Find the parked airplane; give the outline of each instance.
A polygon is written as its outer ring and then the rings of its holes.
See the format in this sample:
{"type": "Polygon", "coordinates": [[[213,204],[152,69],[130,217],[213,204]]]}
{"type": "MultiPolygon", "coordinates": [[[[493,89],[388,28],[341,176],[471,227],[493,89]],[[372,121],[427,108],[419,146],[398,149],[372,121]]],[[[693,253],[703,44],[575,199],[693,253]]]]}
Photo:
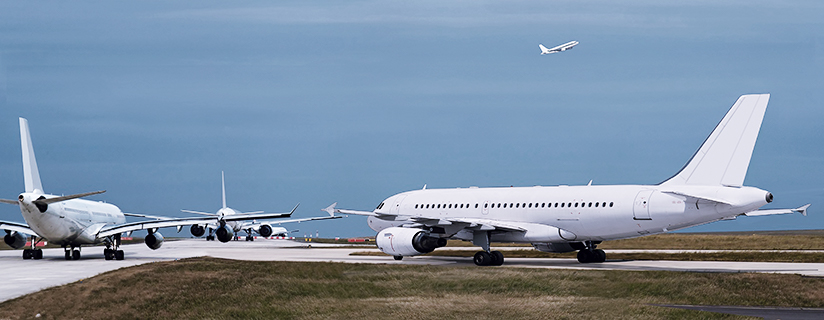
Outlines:
{"type": "Polygon", "coordinates": [[[547,48],[541,44],[539,44],[539,48],[541,49],[541,54],[543,55],[548,54],[565,51],[574,47],[575,46],[579,44],[579,42],[577,41],[571,41],[569,42],[568,42],[552,48],[547,48]]]}
{"type": "MultiPolygon", "coordinates": [[[[343,218],[340,216],[336,216],[332,213],[326,217],[317,217],[271,221],[226,221],[226,217],[232,217],[237,215],[254,214],[259,214],[264,211],[247,212],[243,213],[226,206],[225,180],[223,172],[221,172],[222,184],[222,208],[215,213],[211,213],[188,210],[180,210],[184,212],[204,215],[212,217],[214,220],[206,224],[193,224],[190,229],[193,236],[198,237],[204,235],[207,228],[209,229],[209,234],[206,238],[207,241],[215,240],[215,234],[218,240],[225,243],[235,238],[237,233],[241,231],[245,231],[247,235],[245,241],[254,241],[253,232],[259,234],[263,237],[268,237],[272,235],[287,235],[287,229],[282,227],[272,227],[272,225],[278,225],[286,223],[343,218]]],[[[298,205],[291,211],[294,212],[298,205]]]]}
{"type": "Polygon", "coordinates": [[[336,213],[366,215],[369,227],[378,232],[376,242],[379,249],[397,260],[430,252],[445,245],[448,238],[469,241],[484,249],[473,256],[476,265],[502,265],[504,260],[503,253],[489,250],[491,241],[531,243],[537,250],[548,252],[569,252],[578,250],[577,258],[580,263],[605,262],[606,254],[596,246],[604,241],[637,237],[667,232],[720,220],[729,220],[741,215],[752,216],[798,213],[805,215],[809,204],[795,209],[758,210],[774,200],[771,193],[757,188],[742,186],[769,98],[769,94],[742,95],[687,164],[676,175],[657,185],[630,185],[580,186],[432,189],[415,190],[394,195],[381,202],[374,211],[363,211],[335,209],[335,204],[323,210],[336,213]]]}
{"type": "MultiPolygon", "coordinates": [[[[44,193],[34,153],[27,120],[19,118],[25,190],[16,200],[0,199],[4,203],[19,205],[23,218],[27,223],[0,221],[0,229],[5,230],[4,242],[16,250],[26,245],[26,238],[23,234],[31,235],[31,248],[23,250],[23,259],[41,259],[43,255],[42,249],[35,248],[40,241],[45,240],[63,247],[66,260],[79,260],[81,245],[105,244],[104,254],[105,260],[124,260],[124,252],[119,249],[121,242],[121,234],[138,230],[147,230],[148,234],[145,238],[146,245],[152,249],[159,249],[165,239],[157,229],[165,227],[178,227],[178,231],[182,226],[211,223],[215,218],[209,217],[171,218],[161,220],[126,223],[124,215],[139,216],[143,215],[124,213],[115,205],[99,201],[84,200],[79,198],[106,192],[99,191],[63,196],[58,196],[44,193]]],[[[271,214],[240,214],[224,218],[226,222],[287,217],[292,213],[273,213],[271,214]]]]}

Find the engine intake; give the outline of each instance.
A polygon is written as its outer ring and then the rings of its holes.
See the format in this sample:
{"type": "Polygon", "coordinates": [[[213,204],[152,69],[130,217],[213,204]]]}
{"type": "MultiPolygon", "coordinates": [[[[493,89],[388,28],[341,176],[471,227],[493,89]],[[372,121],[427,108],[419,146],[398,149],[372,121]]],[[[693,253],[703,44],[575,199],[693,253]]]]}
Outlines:
{"type": "Polygon", "coordinates": [[[4,237],[4,242],[11,247],[15,249],[18,249],[26,245],[26,238],[21,234],[17,232],[10,232],[12,233],[7,233],[4,237]]]}
{"type": "Polygon", "coordinates": [[[430,235],[427,231],[413,228],[392,227],[381,230],[378,234],[376,241],[378,248],[384,253],[395,256],[413,256],[433,252],[436,248],[445,246],[447,242],[445,238],[430,235]]]}
{"type": "Polygon", "coordinates": [[[156,232],[151,233],[146,236],[144,240],[146,245],[150,248],[154,250],[159,249],[161,246],[164,240],[164,238],[160,232],[154,231],[156,232]]]}
{"type": "Polygon", "coordinates": [[[200,237],[204,235],[205,233],[205,227],[198,225],[193,225],[190,228],[190,230],[191,234],[195,237],[200,237]]]}
{"type": "Polygon", "coordinates": [[[265,238],[271,236],[273,232],[273,230],[271,226],[267,225],[261,225],[258,231],[261,236],[265,238]]]}
{"type": "Polygon", "coordinates": [[[234,233],[230,227],[225,225],[217,229],[215,233],[219,241],[224,243],[228,242],[234,238],[234,233]]]}

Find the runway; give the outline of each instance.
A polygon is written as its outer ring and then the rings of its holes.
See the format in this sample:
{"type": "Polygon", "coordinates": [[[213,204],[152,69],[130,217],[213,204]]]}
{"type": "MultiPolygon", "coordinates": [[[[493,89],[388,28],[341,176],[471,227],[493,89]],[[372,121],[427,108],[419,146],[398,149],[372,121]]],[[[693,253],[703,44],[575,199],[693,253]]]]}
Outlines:
{"type": "MultiPolygon", "coordinates": [[[[239,241],[223,243],[198,239],[188,239],[176,241],[167,241],[159,250],[152,250],[142,244],[123,245],[126,259],[122,261],[106,261],[103,257],[103,247],[88,247],[83,249],[82,258],[76,261],[65,261],[62,249],[45,249],[43,260],[23,260],[21,250],[0,250],[0,270],[6,271],[0,289],[0,302],[47,288],[77,281],[109,271],[140,264],[202,256],[237,260],[331,262],[354,263],[436,265],[449,266],[475,266],[471,258],[447,257],[408,257],[399,262],[388,256],[350,256],[351,252],[378,251],[375,247],[355,248],[324,244],[310,243],[286,240],[258,240],[253,242],[239,241]]],[[[580,264],[575,259],[507,258],[504,267],[594,270],[721,272],[753,272],[799,274],[807,276],[824,276],[824,263],[729,262],[707,261],[638,261],[608,260],[604,263],[580,264]]]]}

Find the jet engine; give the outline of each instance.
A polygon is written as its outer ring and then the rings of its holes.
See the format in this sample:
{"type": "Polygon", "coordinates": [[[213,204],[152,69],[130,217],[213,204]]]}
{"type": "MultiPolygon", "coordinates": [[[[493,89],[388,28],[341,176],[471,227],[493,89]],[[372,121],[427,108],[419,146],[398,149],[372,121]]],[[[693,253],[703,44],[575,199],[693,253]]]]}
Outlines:
{"type": "Polygon", "coordinates": [[[10,232],[12,233],[7,233],[4,238],[4,242],[11,247],[15,249],[18,249],[26,245],[26,238],[21,234],[17,232],[10,232]]]}
{"type": "Polygon", "coordinates": [[[273,232],[273,230],[271,226],[267,225],[261,225],[258,231],[261,236],[265,238],[271,236],[273,232]]]}
{"type": "Polygon", "coordinates": [[[431,252],[436,248],[445,246],[447,242],[446,238],[441,238],[436,236],[432,236],[426,231],[414,228],[391,227],[382,230],[378,233],[376,241],[378,248],[384,253],[398,257],[419,255],[431,252]]]}
{"type": "Polygon", "coordinates": [[[190,228],[190,230],[191,234],[195,237],[199,237],[204,235],[205,233],[205,227],[198,225],[192,225],[190,228]]]}
{"type": "Polygon", "coordinates": [[[147,246],[152,249],[155,250],[160,248],[164,240],[163,235],[159,232],[155,231],[155,232],[148,234],[144,239],[147,246]]]}
{"type": "Polygon", "coordinates": [[[219,241],[224,243],[228,242],[234,238],[234,233],[232,229],[228,226],[225,225],[217,229],[215,233],[219,241]]]}

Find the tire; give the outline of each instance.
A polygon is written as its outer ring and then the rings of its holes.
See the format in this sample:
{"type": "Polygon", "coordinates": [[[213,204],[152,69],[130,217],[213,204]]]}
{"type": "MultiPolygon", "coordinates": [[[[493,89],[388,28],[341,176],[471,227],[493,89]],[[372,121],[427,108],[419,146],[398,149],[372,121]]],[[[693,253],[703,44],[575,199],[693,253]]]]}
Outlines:
{"type": "Polygon", "coordinates": [[[403,256],[393,256],[394,260],[399,261],[403,259],[403,256]]]}
{"type": "Polygon", "coordinates": [[[64,252],[65,254],[65,260],[72,260],[72,256],[71,251],[68,250],[64,252]]]}
{"type": "Polygon", "coordinates": [[[113,260],[114,256],[113,252],[112,251],[114,250],[110,249],[106,248],[105,250],[104,248],[104,259],[107,260],[113,260]]]}
{"type": "Polygon", "coordinates": [[[594,250],[595,255],[597,258],[595,262],[605,262],[606,258],[606,254],[604,250],[599,249],[595,249],[597,250],[594,250]]]}
{"type": "Polygon", "coordinates": [[[117,250],[115,251],[114,252],[114,256],[116,260],[124,260],[124,251],[122,250],[117,250]]]}
{"type": "Polygon", "coordinates": [[[31,249],[24,249],[23,252],[23,259],[26,260],[31,259],[32,257],[31,249]]]}
{"type": "Polygon", "coordinates": [[[491,255],[493,259],[493,263],[491,265],[495,266],[499,266],[503,265],[504,261],[504,255],[499,251],[493,251],[492,250],[491,255]]]}
{"type": "Polygon", "coordinates": [[[43,255],[43,253],[42,249],[35,249],[33,253],[33,258],[36,260],[42,259],[43,255]]]}
{"type": "Polygon", "coordinates": [[[72,250],[71,256],[72,254],[72,260],[79,260],[80,258],[80,250],[72,250]]]}
{"type": "Polygon", "coordinates": [[[581,263],[588,263],[593,262],[594,255],[593,255],[591,251],[587,250],[580,250],[577,255],[577,260],[581,263]]]}
{"type": "Polygon", "coordinates": [[[492,262],[492,258],[490,254],[484,251],[480,251],[475,254],[473,260],[476,265],[481,266],[488,266],[492,262]]]}

